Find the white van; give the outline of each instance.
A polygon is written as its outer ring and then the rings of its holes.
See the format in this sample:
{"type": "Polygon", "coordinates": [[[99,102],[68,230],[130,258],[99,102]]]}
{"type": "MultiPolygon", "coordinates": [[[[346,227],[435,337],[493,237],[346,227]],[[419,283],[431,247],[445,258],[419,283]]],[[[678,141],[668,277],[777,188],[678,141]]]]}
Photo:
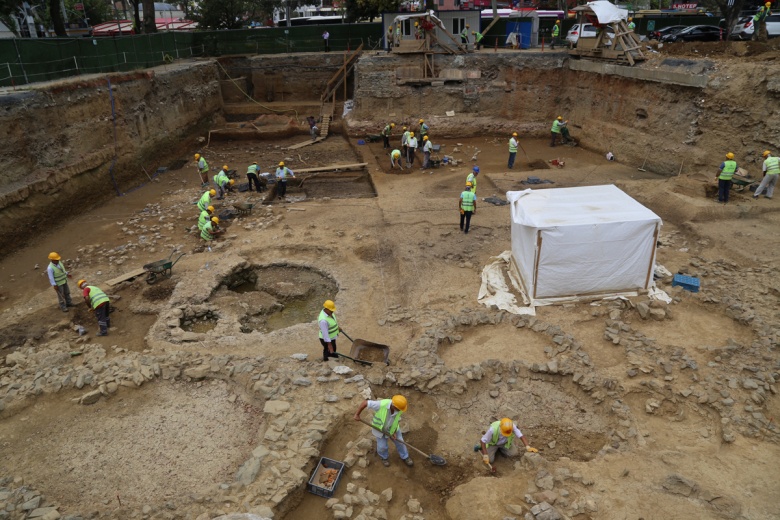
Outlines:
{"type": "MultiPolygon", "coordinates": [[[[598,29],[594,25],[586,23],[587,24],[582,24],[582,29],[580,29],[580,24],[573,25],[566,35],[566,40],[575,46],[580,37],[587,38],[596,38],[598,29]]],[[[607,32],[610,39],[614,36],[614,30],[609,26],[604,26],[603,30],[607,32]]]]}

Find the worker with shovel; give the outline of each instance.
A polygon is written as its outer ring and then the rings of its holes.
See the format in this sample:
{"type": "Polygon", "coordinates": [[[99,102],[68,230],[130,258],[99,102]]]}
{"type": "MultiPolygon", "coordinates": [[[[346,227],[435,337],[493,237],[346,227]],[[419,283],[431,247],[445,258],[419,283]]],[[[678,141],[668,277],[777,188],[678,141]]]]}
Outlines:
{"type": "Polygon", "coordinates": [[[336,340],[337,336],[341,331],[335,314],[336,308],[335,303],[331,300],[326,300],[323,304],[323,308],[320,313],[317,320],[319,329],[319,340],[323,348],[323,362],[327,362],[329,358],[338,358],[336,340]]]}
{"type": "Polygon", "coordinates": [[[197,206],[200,212],[205,211],[211,204],[211,197],[216,196],[216,190],[210,189],[205,192],[198,201],[197,206]]]}
{"type": "Polygon", "coordinates": [[[402,135],[401,140],[401,144],[403,152],[404,158],[408,161],[408,144],[409,138],[411,133],[406,126],[404,126],[402,135]]]}
{"type": "Polygon", "coordinates": [[[108,296],[101,289],[96,286],[88,285],[86,280],[83,279],[78,281],[78,286],[83,292],[83,296],[85,301],[90,308],[94,310],[98,321],[99,329],[97,336],[107,336],[110,325],[110,304],[108,296]]]}
{"type": "Polygon", "coordinates": [[[358,422],[362,422],[360,416],[363,410],[367,408],[375,412],[371,425],[377,444],[377,454],[386,468],[390,465],[389,459],[388,437],[393,440],[401,460],[408,466],[413,466],[413,461],[410,457],[406,446],[403,442],[403,436],[398,427],[401,416],[407,409],[407,399],[401,395],[394,395],[392,399],[372,400],[363,400],[353,418],[358,422]]]}
{"type": "Polygon", "coordinates": [[[508,143],[509,151],[508,165],[508,169],[512,169],[514,164],[517,152],[518,142],[517,140],[518,134],[514,132],[508,143]]]}
{"type": "Polygon", "coordinates": [[[390,155],[391,159],[391,170],[395,170],[396,164],[403,171],[403,167],[401,163],[401,151],[397,149],[394,149],[391,153],[390,155]]]}
{"type": "Polygon", "coordinates": [[[214,206],[207,206],[206,210],[202,211],[199,217],[198,222],[198,229],[202,232],[204,227],[210,220],[213,215],[215,210],[214,206]]]}
{"type": "Polygon", "coordinates": [[[68,312],[68,308],[73,306],[67,281],[71,276],[66,270],[64,266],[61,262],[61,256],[56,252],[51,252],[48,256],[50,262],[47,268],[47,272],[50,283],[56,292],[60,309],[64,312],[68,312]]]}
{"type": "Polygon", "coordinates": [[[484,464],[489,466],[492,472],[496,472],[491,464],[494,462],[496,454],[499,450],[505,457],[510,457],[517,454],[517,448],[513,441],[518,438],[522,441],[527,452],[534,453],[538,453],[537,449],[530,446],[520,430],[514,422],[508,418],[504,418],[499,421],[496,421],[491,424],[481,439],[479,445],[474,447],[476,451],[481,451],[484,464]]]}
{"type": "Polygon", "coordinates": [[[209,168],[208,164],[205,159],[201,155],[196,153],[194,157],[198,170],[201,180],[201,186],[204,187],[208,186],[208,176],[209,168]]]}

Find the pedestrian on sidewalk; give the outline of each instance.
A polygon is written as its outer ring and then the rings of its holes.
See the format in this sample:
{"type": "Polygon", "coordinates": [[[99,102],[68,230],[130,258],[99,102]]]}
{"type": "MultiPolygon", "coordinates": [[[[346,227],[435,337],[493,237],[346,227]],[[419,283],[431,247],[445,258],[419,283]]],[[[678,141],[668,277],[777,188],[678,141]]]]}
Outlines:
{"type": "Polygon", "coordinates": [[[85,302],[90,308],[94,310],[98,322],[99,330],[97,336],[107,336],[110,326],[110,304],[108,296],[101,289],[96,286],[91,285],[87,285],[87,281],[82,279],[78,281],[78,287],[83,291],[83,295],[85,302]]]}
{"type": "Polygon", "coordinates": [[[326,29],[322,35],[323,40],[324,44],[324,52],[328,52],[330,51],[329,44],[329,33],[326,29]]]}
{"type": "Polygon", "coordinates": [[[551,46],[551,50],[555,50],[555,46],[558,41],[560,32],[560,20],[556,20],[555,24],[552,30],[551,46]]]}
{"type": "Polygon", "coordinates": [[[517,139],[518,133],[514,132],[511,137],[508,144],[509,149],[508,168],[512,170],[514,164],[517,152],[518,143],[517,139]]]}
{"type": "Polygon", "coordinates": [[[772,199],[774,189],[780,175],[780,158],[776,156],[772,156],[770,150],[763,151],[764,160],[763,167],[764,176],[753,196],[754,199],[758,199],[759,195],[765,190],[766,190],[765,198],[772,199]]]}
{"type": "Polygon", "coordinates": [[[461,194],[459,200],[460,222],[460,229],[466,234],[468,234],[472,215],[476,213],[476,195],[471,191],[473,186],[471,182],[467,182],[465,189],[461,194]]]}
{"type": "Polygon", "coordinates": [[[63,312],[68,312],[68,307],[72,307],[73,305],[67,280],[72,277],[67,271],[61,261],[61,256],[56,252],[52,252],[47,256],[50,261],[47,268],[47,272],[50,283],[57,294],[58,303],[60,308],[63,312]]]}
{"type": "Polygon", "coordinates": [[[730,152],[726,154],[726,160],[720,165],[716,180],[718,180],[718,203],[728,204],[730,191],[732,184],[732,179],[738,168],[736,161],[734,161],[734,154],[730,152]]]}

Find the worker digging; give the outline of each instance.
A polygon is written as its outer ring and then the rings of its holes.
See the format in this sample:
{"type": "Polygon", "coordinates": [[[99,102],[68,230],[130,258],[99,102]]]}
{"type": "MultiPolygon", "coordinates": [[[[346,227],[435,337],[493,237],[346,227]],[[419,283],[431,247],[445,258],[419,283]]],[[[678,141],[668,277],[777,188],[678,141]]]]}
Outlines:
{"type": "Polygon", "coordinates": [[[205,158],[200,155],[202,154],[195,153],[194,157],[196,165],[201,182],[201,187],[207,187],[209,184],[208,178],[209,166],[205,158]]]}
{"type": "Polygon", "coordinates": [[[770,151],[766,149],[761,156],[764,158],[762,169],[763,173],[763,177],[753,196],[754,200],[758,199],[761,194],[766,190],[765,198],[772,199],[774,190],[780,175],[780,157],[772,155],[770,151]]]}
{"type": "Polygon", "coordinates": [[[203,193],[197,204],[197,207],[200,213],[206,210],[211,205],[211,197],[215,197],[217,193],[215,189],[210,189],[203,193]]]}
{"type": "Polygon", "coordinates": [[[87,306],[94,311],[97,319],[99,330],[97,336],[107,336],[110,326],[111,328],[110,313],[111,311],[109,298],[103,290],[96,286],[88,284],[86,280],[83,279],[78,281],[78,286],[82,291],[82,295],[87,306]]]}
{"type": "Polygon", "coordinates": [[[507,458],[516,456],[518,453],[517,447],[514,441],[519,440],[523,443],[526,452],[533,453],[539,453],[536,448],[531,447],[517,426],[515,422],[508,418],[504,418],[499,421],[494,421],[488,428],[478,444],[474,446],[474,452],[481,451],[483,463],[487,465],[494,473],[496,470],[492,465],[498,452],[507,458]]]}
{"type": "Polygon", "coordinates": [[[403,442],[403,436],[399,426],[399,421],[407,409],[407,399],[401,395],[394,395],[392,399],[364,400],[359,406],[354,416],[355,421],[361,421],[361,413],[367,408],[375,413],[371,422],[372,430],[377,445],[376,452],[382,464],[386,467],[390,466],[389,455],[388,439],[392,440],[401,459],[407,466],[414,466],[413,461],[410,457],[406,446],[403,442]]]}

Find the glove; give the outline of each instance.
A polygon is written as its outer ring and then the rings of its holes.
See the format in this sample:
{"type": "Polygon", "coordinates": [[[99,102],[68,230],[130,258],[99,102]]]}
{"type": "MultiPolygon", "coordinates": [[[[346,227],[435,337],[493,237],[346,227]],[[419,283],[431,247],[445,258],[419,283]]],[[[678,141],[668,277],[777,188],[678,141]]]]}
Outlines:
{"type": "Polygon", "coordinates": [[[462,215],[466,213],[465,212],[462,208],[460,211],[461,216],[462,215]]]}
{"type": "Polygon", "coordinates": [[[485,454],[484,454],[482,458],[483,462],[487,465],[488,464],[490,464],[489,459],[489,455],[485,454]]]}
{"type": "Polygon", "coordinates": [[[538,453],[538,449],[534,448],[530,446],[526,446],[526,451],[530,453],[538,453]]]}

